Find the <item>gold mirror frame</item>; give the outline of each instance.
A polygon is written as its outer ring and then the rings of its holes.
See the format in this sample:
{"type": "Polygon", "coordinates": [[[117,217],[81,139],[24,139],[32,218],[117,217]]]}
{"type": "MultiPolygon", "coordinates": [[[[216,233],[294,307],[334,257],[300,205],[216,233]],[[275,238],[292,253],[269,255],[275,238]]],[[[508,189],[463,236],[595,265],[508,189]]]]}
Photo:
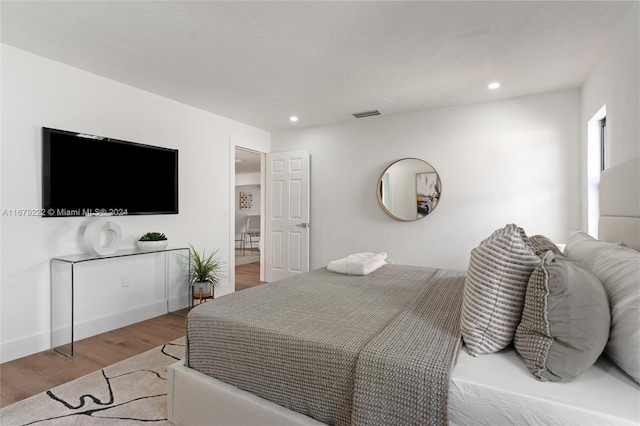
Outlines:
{"type": "Polygon", "coordinates": [[[405,221],[414,221],[424,218],[437,207],[442,194],[440,177],[435,168],[425,161],[417,158],[402,158],[389,164],[380,175],[377,184],[376,191],[379,204],[385,213],[396,220],[405,221]]]}

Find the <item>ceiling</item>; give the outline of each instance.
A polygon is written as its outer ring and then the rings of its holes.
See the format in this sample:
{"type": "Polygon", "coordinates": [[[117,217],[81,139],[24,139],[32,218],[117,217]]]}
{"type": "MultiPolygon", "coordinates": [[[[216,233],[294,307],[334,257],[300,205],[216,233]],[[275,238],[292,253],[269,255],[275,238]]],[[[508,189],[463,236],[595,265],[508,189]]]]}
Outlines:
{"type": "Polygon", "coordinates": [[[376,109],[387,115],[423,109],[480,102],[581,86],[617,25],[631,6],[631,2],[551,1],[468,1],[389,1],[385,2],[273,1],[0,1],[1,42],[270,132],[355,120],[350,114],[376,109]],[[501,88],[490,92],[486,85],[494,80],[503,83],[501,88]],[[300,117],[296,124],[289,121],[291,114],[300,117]]]}

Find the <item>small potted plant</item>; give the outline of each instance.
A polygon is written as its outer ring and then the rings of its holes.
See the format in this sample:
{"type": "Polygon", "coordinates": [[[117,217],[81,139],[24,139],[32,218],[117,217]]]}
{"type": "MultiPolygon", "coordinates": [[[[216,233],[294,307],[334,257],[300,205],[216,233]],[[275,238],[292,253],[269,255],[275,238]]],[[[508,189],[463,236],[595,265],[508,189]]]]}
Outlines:
{"type": "Polygon", "coordinates": [[[168,243],[167,237],[163,233],[155,232],[148,232],[141,237],[138,241],[137,244],[140,249],[146,251],[161,250],[167,247],[168,243]]]}
{"type": "Polygon", "coordinates": [[[215,288],[219,286],[221,279],[225,277],[222,273],[223,264],[218,255],[218,249],[207,255],[204,249],[200,254],[191,244],[191,255],[189,271],[189,282],[192,288],[192,296],[199,296],[201,300],[204,295],[209,295],[213,298],[215,288]]]}

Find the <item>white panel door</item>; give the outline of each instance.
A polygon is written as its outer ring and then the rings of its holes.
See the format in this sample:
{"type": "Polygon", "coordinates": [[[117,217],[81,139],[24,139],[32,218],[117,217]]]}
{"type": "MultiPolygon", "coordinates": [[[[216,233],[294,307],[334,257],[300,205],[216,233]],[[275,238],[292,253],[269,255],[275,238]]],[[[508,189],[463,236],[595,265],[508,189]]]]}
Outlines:
{"type": "Polygon", "coordinates": [[[266,266],[265,270],[267,282],[273,282],[289,276],[309,271],[310,195],[310,157],[307,151],[270,153],[266,155],[266,218],[265,222],[266,232],[266,266]]]}

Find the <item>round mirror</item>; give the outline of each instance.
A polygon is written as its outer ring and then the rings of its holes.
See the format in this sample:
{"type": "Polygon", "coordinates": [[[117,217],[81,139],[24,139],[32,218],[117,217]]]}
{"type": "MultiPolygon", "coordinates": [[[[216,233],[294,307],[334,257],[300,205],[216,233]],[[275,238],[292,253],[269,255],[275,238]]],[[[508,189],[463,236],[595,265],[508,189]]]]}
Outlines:
{"type": "Polygon", "coordinates": [[[411,221],[421,219],[433,211],[437,205],[441,194],[441,181],[436,171],[428,162],[415,158],[404,158],[391,163],[383,172],[378,180],[377,195],[380,206],[390,216],[398,220],[411,221]]]}

